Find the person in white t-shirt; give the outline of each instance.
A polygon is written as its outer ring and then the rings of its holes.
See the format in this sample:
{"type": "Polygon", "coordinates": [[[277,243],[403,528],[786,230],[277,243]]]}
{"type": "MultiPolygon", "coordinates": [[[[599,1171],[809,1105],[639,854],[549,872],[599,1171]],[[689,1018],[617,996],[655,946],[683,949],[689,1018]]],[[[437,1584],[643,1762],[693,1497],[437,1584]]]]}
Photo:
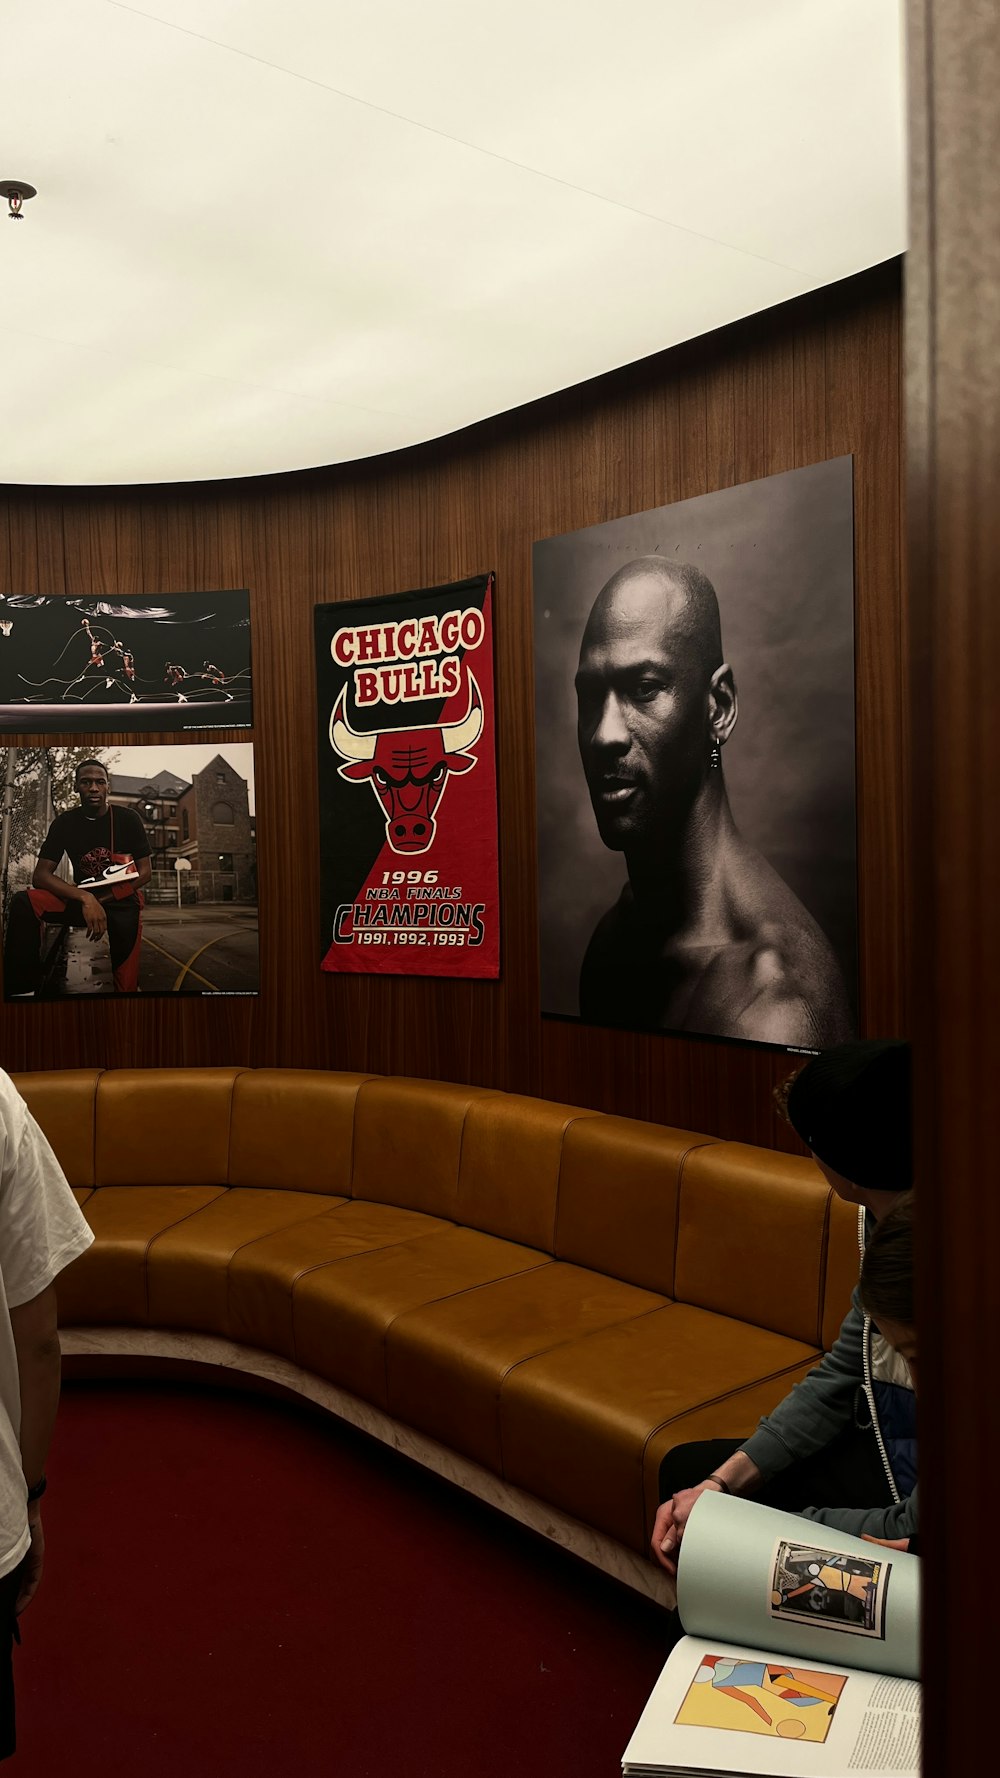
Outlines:
{"type": "Polygon", "coordinates": [[[40,1500],[45,1488],[44,1467],[58,1405],[61,1366],[54,1282],[59,1273],[91,1244],[93,1237],[50,1146],[9,1077],[0,1070],[0,1759],[8,1758],[15,1748],[12,1642],[20,1637],[16,1622],[38,1589],[45,1552],[40,1500]]]}

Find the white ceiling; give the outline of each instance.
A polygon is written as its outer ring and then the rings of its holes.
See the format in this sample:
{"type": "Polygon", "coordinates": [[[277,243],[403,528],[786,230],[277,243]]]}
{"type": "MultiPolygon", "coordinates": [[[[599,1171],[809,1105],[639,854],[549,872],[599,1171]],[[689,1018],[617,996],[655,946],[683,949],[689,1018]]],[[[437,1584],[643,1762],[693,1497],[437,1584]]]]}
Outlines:
{"type": "Polygon", "coordinates": [[[246,475],[357,458],[425,440],[646,355],[892,256],[905,246],[900,0],[137,0],[2,0],[0,8],[0,178],[21,177],[39,188],[16,225],[0,216],[0,308],[6,348],[0,387],[0,480],[22,483],[120,483],[246,475]]]}

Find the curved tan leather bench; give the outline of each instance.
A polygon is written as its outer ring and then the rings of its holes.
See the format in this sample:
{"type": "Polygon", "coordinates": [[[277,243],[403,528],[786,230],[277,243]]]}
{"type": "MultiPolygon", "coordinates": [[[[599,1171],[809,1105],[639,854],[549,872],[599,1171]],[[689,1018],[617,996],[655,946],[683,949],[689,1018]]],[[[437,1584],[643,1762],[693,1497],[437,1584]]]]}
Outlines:
{"type": "Polygon", "coordinates": [[[13,1077],[56,1150],[97,1237],[94,1246],[59,1279],[60,1326],[67,1355],[144,1362],[181,1357],[245,1372],[306,1394],[648,1592],[661,1594],[661,1576],[645,1558],[661,1456],[677,1442],[748,1431],[835,1338],[857,1268],[854,1215],[833,1197],[811,1162],[709,1137],[489,1090],[428,1081],[306,1071],[233,1069],[64,1071],[13,1077]]]}

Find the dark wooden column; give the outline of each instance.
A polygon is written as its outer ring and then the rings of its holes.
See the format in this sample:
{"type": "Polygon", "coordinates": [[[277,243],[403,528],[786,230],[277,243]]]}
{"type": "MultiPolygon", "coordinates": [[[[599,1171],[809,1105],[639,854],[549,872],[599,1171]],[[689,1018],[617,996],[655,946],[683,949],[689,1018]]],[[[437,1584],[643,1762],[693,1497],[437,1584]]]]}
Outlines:
{"type": "Polygon", "coordinates": [[[1000,1486],[1000,922],[1000,453],[1000,13],[995,0],[910,0],[908,48],[911,176],[911,239],[906,288],[906,374],[912,724],[911,866],[914,894],[910,997],[917,1065],[917,1185],[920,1196],[921,1442],[922,1523],[926,1528],[924,1647],[927,1715],[924,1771],[932,1777],[978,1771],[996,1751],[985,1713],[969,1706],[968,1677],[995,1636],[995,1586],[984,1578],[1000,1486]]]}

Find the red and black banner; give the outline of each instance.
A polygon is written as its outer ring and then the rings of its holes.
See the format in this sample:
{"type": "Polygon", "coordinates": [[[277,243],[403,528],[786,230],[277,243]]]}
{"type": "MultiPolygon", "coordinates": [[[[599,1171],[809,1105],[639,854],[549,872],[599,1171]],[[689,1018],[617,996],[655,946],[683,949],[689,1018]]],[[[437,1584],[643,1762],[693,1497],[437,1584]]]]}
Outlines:
{"type": "Polygon", "coordinates": [[[323,971],[495,979],[499,973],[499,900],[492,614],[493,574],[442,587],[315,608],[317,670],[323,971]]]}

